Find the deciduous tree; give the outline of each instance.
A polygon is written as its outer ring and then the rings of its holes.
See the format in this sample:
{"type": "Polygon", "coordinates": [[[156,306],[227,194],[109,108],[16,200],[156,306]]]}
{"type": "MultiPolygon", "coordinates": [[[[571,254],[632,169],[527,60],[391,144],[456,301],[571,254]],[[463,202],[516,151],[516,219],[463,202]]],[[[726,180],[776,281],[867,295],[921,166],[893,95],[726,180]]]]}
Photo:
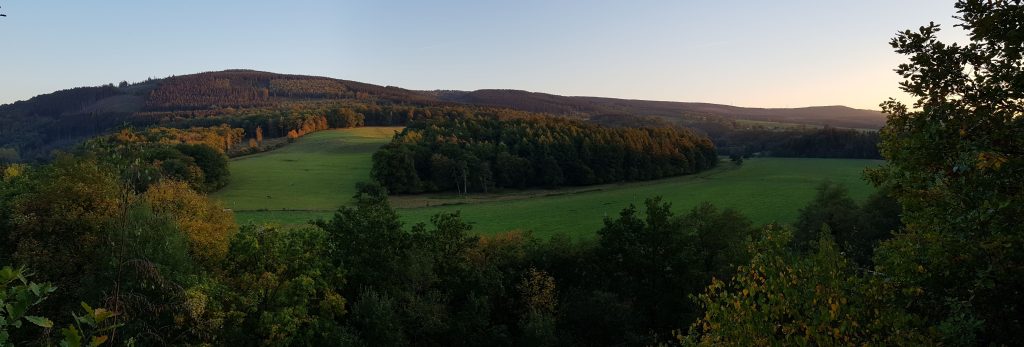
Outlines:
{"type": "Polygon", "coordinates": [[[842,256],[827,232],[816,242],[812,254],[805,256],[789,250],[791,232],[770,225],[759,238],[748,245],[753,258],[748,265],[741,266],[735,276],[727,282],[716,279],[698,299],[705,312],[692,327],[690,336],[676,335],[680,343],[713,346],[810,345],[930,345],[934,343],[915,317],[892,305],[886,300],[892,289],[890,285],[859,273],[851,263],[842,256]]]}
{"type": "Polygon", "coordinates": [[[912,108],[892,99],[881,105],[889,117],[882,134],[882,153],[888,161],[884,169],[871,173],[874,181],[891,186],[902,207],[905,231],[886,243],[876,253],[877,268],[901,285],[905,305],[943,332],[948,344],[1015,344],[1024,339],[1024,296],[1016,295],[1024,285],[1024,184],[1024,69],[1024,42],[1021,38],[1021,24],[1024,12],[1021,1],[957,0],[959,25],[969,33],[969,43],[944,43],[938,38],[939,26],[933,23],[914,30],[901,31],[890,43],[897,52],[910,58],[896,70],[904,79],[900,87],[916,99],[912,108]]]}
{"type": "Polygon", "coordinates": [[[219,203],[192,190],[184,183],[168,180],[164,180],[150,187],[143,195],[144,200],[148,203],[155,213],[168,216],[175,221],[181,230],[188,238],[191,253],[198,263],[208,266],[214,266],[220,262],[228,252],[230,238],[237,232],[237,226],[234,221],[233,214],[222,207],[219,203]]]}

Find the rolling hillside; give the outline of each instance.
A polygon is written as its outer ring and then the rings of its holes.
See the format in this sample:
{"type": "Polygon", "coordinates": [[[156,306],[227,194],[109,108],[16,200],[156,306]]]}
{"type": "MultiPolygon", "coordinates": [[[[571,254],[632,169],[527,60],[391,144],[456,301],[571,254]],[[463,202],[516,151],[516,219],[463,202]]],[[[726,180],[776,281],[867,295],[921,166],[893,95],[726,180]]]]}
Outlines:
{"type": "Polygon", "coordinates": [[[873,129],[883,125],[884,117],[878,112],[834,106],[785,109],[760,109],[711,104],[562,96],[513,90],[443,91],[417,91],[324,77],[279,74],[247,70],[227,70],[149,80],[141,82],[68,89],[0,106],[0,148],[14,148],[26,160],[45,158],[51,149],[65,148],[87,138],[126,125],[141,127],[157,124],[181,125],[181,120],[202,120],[213,125],[221,117],[245,110],[300,107],[332,102],[341,102],[373,108],[380,105],[445,106],[467,105],[603,119],[620,118],[632,122],[635,117],[653,117],[668,120],[717,118],[721,119],[873,129]]]}
{"type": "Polygon", "coordinates": [[[643,116],[657,116],[666,118],[711,116],[739,120],[763,121],[839,127],[875,129],[879,128],[885,123],[885,117],[881,112],[856,109],[843,106],[823,106],[796,108],[749,108],[706,103],[634,100],[592,97],[564,96],[515,90],[478,90],[473,92],[451,91],[441,91],[434,94],[441,100],[461,103],[511,108],[534,112],[564,114],[598,115],[603,114],[619,114],[643,116]]]}

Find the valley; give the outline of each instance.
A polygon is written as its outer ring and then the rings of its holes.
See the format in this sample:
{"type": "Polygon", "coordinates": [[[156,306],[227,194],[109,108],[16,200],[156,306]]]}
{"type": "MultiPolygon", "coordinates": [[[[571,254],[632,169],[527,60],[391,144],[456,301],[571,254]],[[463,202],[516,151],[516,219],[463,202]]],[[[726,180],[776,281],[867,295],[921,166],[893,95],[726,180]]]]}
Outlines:
{"type": "MultiPolygon", "coordinates": [[[[603,217],[612,217],[629,204],[641,206],[646,198],[660,195],[673,204],[673,211],[684,212],[706,200],[719,207],[736,209],[757,223],[794,223],[800,208],[809,202],[822,181],[831,181],[846,186],[854,199],[861,201],[875,190],[861,178],[863,168],[883,163],[875,160],[796,158],[753,158],[738,166],[724,159],[716,168],[696,174],[651,181],[553,189],[513,190],[495,194],[471,194],[465,197],[450,193],[391,195],[391,202],[406,223],[427,223],[432,215],[442,212],[461,211],[462,216],[478,234],[492,234],[512,230],[530,230],[542,238],[563,234],[579,238],[591,238],[601,226],[603,217]]],[[[349,203],[355,191],[355,183],[369,181],[372,153],[389,140],[398,127],[366,127],[320,131],[303,137],[294,143],[277,150],[231,160],[232,184],[212,195],[234,210],[238,223],[272,223],[295,227],[316,218],[329,218],[335,209],[349,203]]]]}

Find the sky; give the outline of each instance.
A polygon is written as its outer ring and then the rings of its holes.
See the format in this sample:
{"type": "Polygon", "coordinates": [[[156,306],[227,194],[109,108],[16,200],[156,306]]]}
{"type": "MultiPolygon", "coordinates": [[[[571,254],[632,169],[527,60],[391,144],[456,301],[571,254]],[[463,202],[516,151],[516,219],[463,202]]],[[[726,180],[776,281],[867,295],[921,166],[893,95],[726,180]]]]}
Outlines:
{"type": "Polygon", "coordinates": [[[295,74],[317,75],[420,90],[520,89],[555,94],[716,103],[752,107],[790,107],[841,105],[872,110],[889,97],[907,100],[898,87],[899,77],[892,70],[906,58],[894,53],[888,43],[897,31],[915,28],[933,21],[944,26],[948,40],[962,40],[963,34],[955,25],[953,0],[849,0],[587,1],[535,0],[503,1],[362,1],[110,0],[100,1],[0,0],[0,43],[0,105],[61,89],[236,68],[295,74]]]}

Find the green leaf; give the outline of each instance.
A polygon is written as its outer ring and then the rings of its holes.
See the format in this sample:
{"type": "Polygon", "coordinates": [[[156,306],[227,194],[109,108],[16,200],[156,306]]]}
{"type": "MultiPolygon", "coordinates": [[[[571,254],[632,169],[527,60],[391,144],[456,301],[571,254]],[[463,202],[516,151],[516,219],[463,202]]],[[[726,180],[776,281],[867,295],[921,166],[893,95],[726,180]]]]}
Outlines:
{"type": "Polygon", "coordinates": [[[80,347],[81,345],[82,337],[78,330],[72,325],[67,328],[61,330],[64,338],[60,343],[61,346],[66,347],[80,347]]]}
{"type": "Polygon", "coordinates": [[[19,276],[13,268],[9,266],[4,266],[0,271],[0,284],[5,284],[13,280],[19,276]]]}
{"type": "Polygon", "coordinates": [[[45,317],[33,316],[25,316],[24,318],[30,322],[38,326],[45,328],[53,328],[53,322],[45,317]]]}
{"type": "Polygon", "coordinates": [[[20,319],[28,308],[28,302],[22,301],[16,301],[6,305],[6,310],[10,318],[15,319],[20,319]]]}
{"type": "Polygon", "coordinates": [[[103,308],[97,308],[94,312],[94,318],[97,323],[99,323],[110,317],[116,315],[112,312],[103,308]]]}

